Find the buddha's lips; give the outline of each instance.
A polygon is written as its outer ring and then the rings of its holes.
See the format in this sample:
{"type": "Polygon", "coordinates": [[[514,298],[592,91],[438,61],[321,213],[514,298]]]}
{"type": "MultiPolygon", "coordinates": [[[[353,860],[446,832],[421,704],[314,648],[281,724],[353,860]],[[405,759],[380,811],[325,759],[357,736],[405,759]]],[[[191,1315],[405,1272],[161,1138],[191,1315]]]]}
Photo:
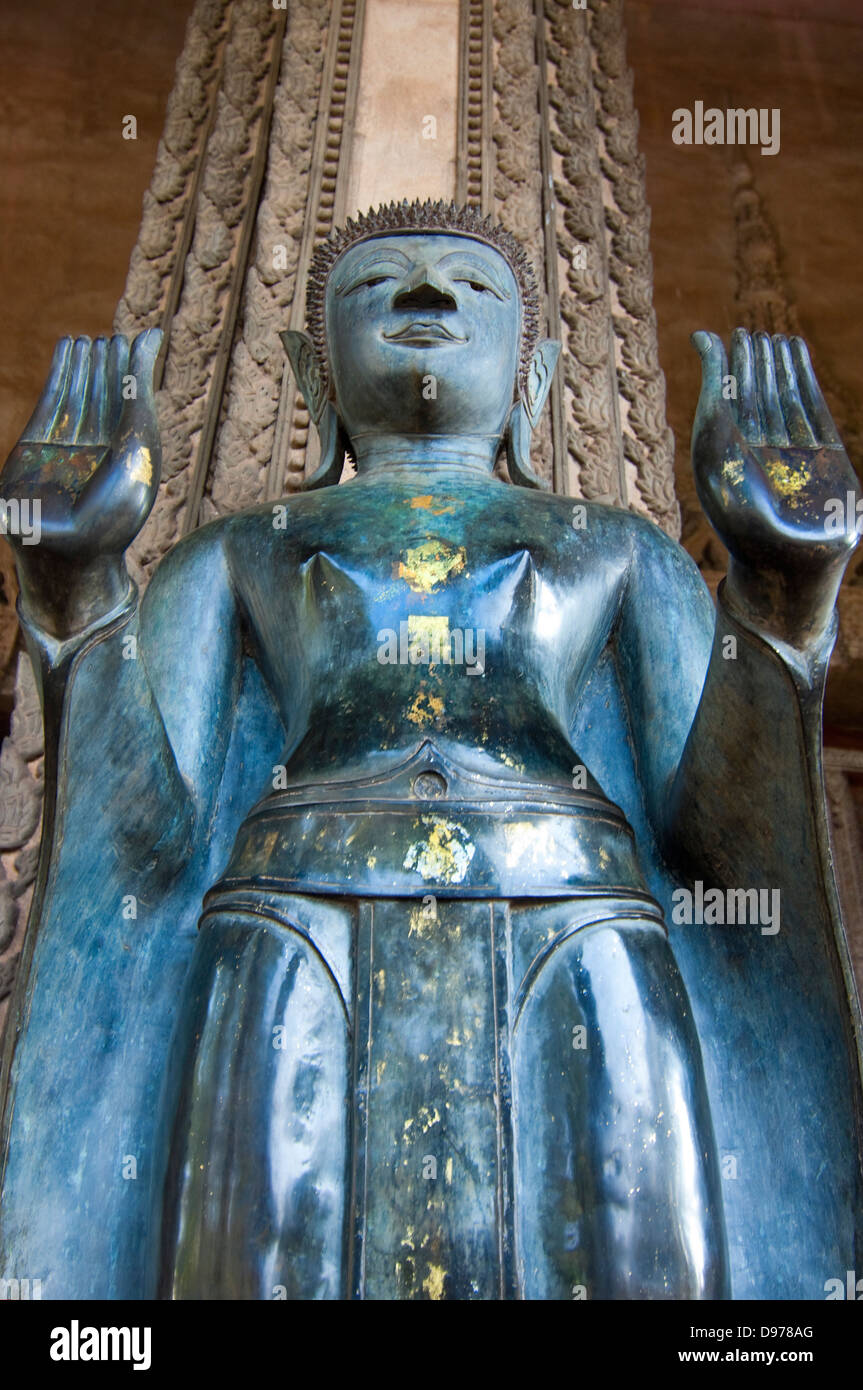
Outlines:
{"type": "Polygon", "coordinates": [[[404,343],[410,345],[426,345],[438,342],[445,342],[464,343],[466,339],[455,334],[441,323],[416,321],[393,333],[386,333],[382,336],[388,341],[404,343]]]}

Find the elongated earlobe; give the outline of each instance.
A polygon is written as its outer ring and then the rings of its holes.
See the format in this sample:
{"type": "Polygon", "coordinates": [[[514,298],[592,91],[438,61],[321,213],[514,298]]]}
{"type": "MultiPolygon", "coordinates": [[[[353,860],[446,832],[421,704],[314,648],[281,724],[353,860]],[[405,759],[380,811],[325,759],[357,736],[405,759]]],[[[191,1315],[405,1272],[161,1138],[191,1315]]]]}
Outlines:
{"type": "Polygon", "coordinates": [[[320,462],[315,472],[303,482],[302,490],[307,491],[338,483],[342,474],[347,446],[347,441],[342,430],[336,409],[332,402],[327,402],[317,427],[320,441],[320,462]]]}
{"type": "Polygon", "coordinates": [[[520,486],[547,490],[548,484],[533,471],[530,462],[530,442],[532,431],[527,413],[520,400],[513,405],[507,424],[505,435],[507,466],[511,481],[520,486]]]}
{"type": "Polygon", "coordinates": [[[341,476],[346,449],[346,441],[335,406],[328,398],[325,378],[312,341],[307,334],[294,330],[286,330],[280,334],[300,391],[319,435],[320,445],[320,462],[318,468],[303,484],[303,490],[311,490],[338,483],[341,476]]]}
{"type": "Polygon", "coordinates": [[[538,343],[531,360],[526,383],[510,413],[506,428],[506,449],[508,472],[513,483],[521,486],[548,490],[549,485],[534,472],[530,463],[530,439],[539,419],[550,389],[561,346],[558,341],[543,340],[538,343]]]}

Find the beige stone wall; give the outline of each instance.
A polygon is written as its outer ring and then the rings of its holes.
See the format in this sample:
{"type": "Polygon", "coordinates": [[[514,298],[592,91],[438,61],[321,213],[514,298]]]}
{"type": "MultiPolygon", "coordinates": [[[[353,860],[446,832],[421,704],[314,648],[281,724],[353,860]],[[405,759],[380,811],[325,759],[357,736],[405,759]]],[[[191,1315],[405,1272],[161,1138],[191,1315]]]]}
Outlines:
{"type": "Polygon", "coordinates": [[[456,147],[459,19],[459,0],[412,0],[408,6],[401,0],[366,0],[356,120],[353,135],[352,163],[346,197],[347,215],[394,200],[421,198],[454,198],[456,189],[456,147]]]}

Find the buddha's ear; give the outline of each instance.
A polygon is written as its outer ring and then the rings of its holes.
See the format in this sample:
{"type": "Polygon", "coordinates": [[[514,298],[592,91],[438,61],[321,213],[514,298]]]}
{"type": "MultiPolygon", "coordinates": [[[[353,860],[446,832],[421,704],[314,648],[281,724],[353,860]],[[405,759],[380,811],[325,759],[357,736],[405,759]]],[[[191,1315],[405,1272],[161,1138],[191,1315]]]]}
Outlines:
{"type": "Polygon", "coordinates": [[[533,471],[530,462],[530,437],[537,425],[550,389],[561,348],[560,341],[545,339],[538,343],[531,358],[526,381],[519,393],[519,399],[512,408],[505,431],[507,465],[511,480],[521,486],[546,490],[549,485],[533,471]]]}
{"type": "Polygon", "coordinates": [[[319,359],[312,340],[306,333],[295,330],[287,330],[279,333],[289,359],[299,389],[315,425],[319,425],[326,401],[326,383],[319,359]]]}
{"type": "Polygon", "coordinates": [[[537,344],[530,362],[525,385],[520,394],[532,431],[536,428],[550,389],[561,348],[561,342],[544,338],[537,344]]]}
{"type": "Polygon", "coordinates": [[[510,479],[514,484],[525,487],[547,490],[549,485],[534,472],[530,463],[530,443],[532,431],[525,404],[520,399],[512,406],[504,432],[507,464],[510,479]]]}
{"type": "Polygon", "coordinates": [[[334,404],[328,399],[324,374],[312,340],[306,333],[287,329],[280,334],[299,388],[319,436],[320,444],[320,460],[318,468],[302,485],[304,491],[337,484],[342,474],[347,443],[334,404]]]}

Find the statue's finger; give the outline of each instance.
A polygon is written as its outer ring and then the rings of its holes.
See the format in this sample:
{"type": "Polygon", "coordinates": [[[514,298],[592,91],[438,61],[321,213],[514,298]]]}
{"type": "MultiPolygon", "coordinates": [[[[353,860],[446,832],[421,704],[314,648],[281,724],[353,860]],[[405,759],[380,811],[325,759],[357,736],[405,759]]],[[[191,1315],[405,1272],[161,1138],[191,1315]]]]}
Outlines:
{"type": "Polygon", "coordinates": [[[792,360],[795,368],[797,382],[804,408],[817,442],[829,446],[842,446],[842,442],[815,376],[807,346],[804,340],[797,335],[790,339],[792,360]]]}
{"type": "Polygon", "coordinates": [[[59,339],[55,347],[49,374],[38,403],[21,436],[22,441],[43,442],[51,438],[53,426],[61,404],[65,397],[65,392],[73,341],[71,337],[66,336],[59,339]]]}
{"type": "Polygon", "coordinates": [[[779,447],[787,446],[789,442],[778,389],[772,340],[767,332],[757,331],[753,336],[756,379],[760,414],[763,421],[765,442],[779,447]]]}
{"type": "Polygon", "coordinates": [[[105,444],[108,438],[106,426],[108,411],[106,372],[108,352],[108,339],[100,336],[93,342],[90,355],[90,373],[86,406],[79,425],[76,442],[84,444],[105,444]]]}
{"type": "Polygon", "coordinates": [[[71,444],[75,440],[86,401],[90,367],[90,338],[82,336],[76,339],[72,348],[68,374],[66,379],[64,396],[54,424],[53,437],[56,443],[71,444]]]}
{"type": "Polygon", "coordinates": [[[817,441],[806,414],[798,387],[789,341],[785,335],[775,335],[773,340],[778,386],[786,427],[792,445],[803,447],[813,447],[817,441]]]}
{"type": "Polygon", "coordinates": [[[105,428],[109,437],[113,434],[120,416],[124,402],[124,390],[128,390],[130,385],[125,379],[128,375],[129,345],[125,335],[112,335],[108,348],[106,367],[106,388],[107,398],[105,428]]]}
{"type": "Polygon", "coordinates": [[[758,407],[758,395],[753,348],[749,333],[738,327],[732,336],[730,365],[731,371],[730,387],[733,393],[731,398],[735,400],[738,425],[745,439],[753,445],[763,444],[764,433],[758,407]]]}

